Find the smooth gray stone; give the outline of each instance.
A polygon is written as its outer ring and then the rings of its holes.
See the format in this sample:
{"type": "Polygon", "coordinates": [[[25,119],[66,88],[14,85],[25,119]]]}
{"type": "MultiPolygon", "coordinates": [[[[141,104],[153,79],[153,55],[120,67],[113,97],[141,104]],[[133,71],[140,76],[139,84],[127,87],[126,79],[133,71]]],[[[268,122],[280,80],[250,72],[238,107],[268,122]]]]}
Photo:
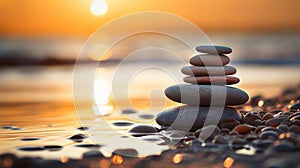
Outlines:
{"type": "Polygon", "coordinates": [[[230,58],[227,56],[223,55],[215,56],[217,55],[206,54],[202,54],[200,55],[196,55],[191,58],[190,59],[190,64],[194,65],[195,66],[222,66],[226,65],[230,62],[230,58]]]}
{"type": "Polygon", "coordinates": [[[218,67],[216,66],[184,66],[186,67],[182,67],[181,71],[183,74],[197,76],[219,76],[228,75],[232,75],[236,73],[236,68],[235,68],[231,66],[218,67]]]}
{"type": "Polygon", "coordinates": [[[203,127],[204,123],[208,115],[210,120],[205,124],[210,125],[216,125],[220,122],[222,122],[230,119],[231,120],[236,120],[241,121],[241,114],[234,108],[229,107],[213,106],[202,106],[200,107],[196,106],[185,105],[181,106],[169,109],[162,112],[157,115],[156,120],[157,123],[162,126],[170,126],[175,129],[188,130],[196,130],[203,127]],[[220,115],[218,119],[217,116],[220,115]]]}
{"type": "Polygon", "coordinates": [[[200,85],[182,84],[178,84],[180,85],[175,85],[168,87],[165,91],[165,95],[170,99],[176,102],[192,105],[199,106],[211,105],[215,106],[234,105],[238,105],[246,103],[248,101],[249,97],[247,93],[237,88],[227,86],[207,85],[200,85]]]}
{"type": "Polygon", "coordinates": [[[205,45],[201,46],[197,46],[196,49],[198,52],[213,54],[230,54],[232,51],[232,49],[228,47],[224,46],[216,46],[208,45],[205,45]]]}

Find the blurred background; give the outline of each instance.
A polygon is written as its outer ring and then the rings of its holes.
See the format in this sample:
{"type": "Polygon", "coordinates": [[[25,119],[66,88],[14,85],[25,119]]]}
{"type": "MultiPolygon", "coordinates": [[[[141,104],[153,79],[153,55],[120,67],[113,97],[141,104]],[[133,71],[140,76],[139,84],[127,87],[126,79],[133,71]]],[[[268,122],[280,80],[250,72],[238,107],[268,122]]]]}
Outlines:
{"type": "MultiPolygon", "coordinates": [[[[266,97],[274,97],[284,92],[288,93],[299,87],[300,79],[299,71],[300,59],[300,0],[248,0],[244,1],[236,0],[227,1],[221,0],[191,0],[187,1],[155,0],[148,1],[134,0],[25,0],[0,0],[0,7],[0,101],[0,126],[12,126],[14,133],[1,129],[5,134],[0,134],[1,144],[0,148],[1,152],[10,151],[21,143],[12,141],[27,136],[44,137],[44,143],[55,142],[61,145],[64,141],[56,138],[61,136],[65,137],[74,133],[74,127],[79,126],[73,104],[72,89],[74,66],[76,59],[89,36],[99,28],[108,22],[121,16],[137,12],[150,11],[157,11],[168,12],[185,18],[195,24],[207,34],[212,43],[231,47],[233,52],[230,56],[232,65],[236,67],[238,71],[237,76],[241,78],[241,82],[237,86],[247,91],[251,97],[259,95],[266,97]]],[[[161,105],[161,100],[166,98],[162,92],[152,91],[157,88],[162,90],[167,86],[177,82],[158,71],[152,70],[136,76],[136,82],[132,82],[130,94],[135,100],[132,104],[139,110],[154,106],[165,107],[168,103],[161,105]],[[158,101],[149,102],[151,96],[155,97],[158,101]],[[153,81],[148,79],[159,79],[153,81]]],[[[97,105],[91,112],[97,115],[108,114],[108,110],[114,110],[111,98],[111,70],[109,66],[103,69],[99,69],[100,77],[96,78],[94,90],[94,104],[89,104],[90,107],[97,105]]],[[[140,37],[117,44],[103,61],[109,62],[113,58],[122,59],[131,50],[142,41],[140,37]]],[[[172,67],[179,76],[181,65],[174,65],[162,56],[160,60],[167,67],[172,67]]],[[[93,58],[78,60],[79,65],[88,67],[91,62],[98,61],[93,58]]],[[[179,25],[170,25],[169,30],[189,34],[179,25]]],[[[177,45],[168,39],[160,41],[160,45],[177,45]]],[[[128,74],[133,64],[129,63],[122,73],[128,74]]],[[[84,118],[92,125],[94,121],[93,115],[84,118]]],[[[181,56],[186,62],[192,56],[188,53],[181,56]]],[[[147,36],[142,37],[149,41],[156,40],[155,36],[147,36]]],[[[150,56],[139,61],[151,62],[153,57],[150,56]]],[[[154,115],[148,115],[147,121],[153,122],[154,115]]],[[[122,86],[113,88],[122,91],[122,86]]],[[[116,60],[115,65],[111,64],[113,68],[118,64],[116,60]]],[[[120,28],[121,33],[126,24],[120,28]]],[[[90,93],[82,93],[90,97],[90,93]]],[[[122,81],[116,83],[121,85],[122,81]]]]}

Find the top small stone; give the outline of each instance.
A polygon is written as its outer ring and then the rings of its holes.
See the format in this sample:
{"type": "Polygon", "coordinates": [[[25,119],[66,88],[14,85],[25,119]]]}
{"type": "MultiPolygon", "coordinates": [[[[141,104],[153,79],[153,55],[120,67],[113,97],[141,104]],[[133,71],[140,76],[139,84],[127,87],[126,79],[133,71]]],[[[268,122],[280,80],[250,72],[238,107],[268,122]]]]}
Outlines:
{"type": "Polygon", "coordinates": [[[212,46],[206,45],[208,46],[197,46],[196,49],[198,52],[212,54],[219,55],[226,54],[230,54],[232,51],[232,49],[228,47],[224,46],[212,46]]]}

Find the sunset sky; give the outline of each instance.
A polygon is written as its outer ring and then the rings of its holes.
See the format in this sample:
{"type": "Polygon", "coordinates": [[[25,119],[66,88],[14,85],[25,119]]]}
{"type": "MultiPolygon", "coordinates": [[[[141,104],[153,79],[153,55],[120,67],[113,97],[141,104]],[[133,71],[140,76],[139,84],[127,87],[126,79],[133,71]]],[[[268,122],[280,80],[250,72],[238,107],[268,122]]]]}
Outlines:
{"type": "Polygon", "coordinates": [[[108,5],[108,11],[103,15],[93,15],[90,9],[93,0],[0,0],[0,36],[49,36],[53,35],[60,36],[82,36],[84,37],[89,35],[102,25],[113,19],[130,13],[146,11],[160,11],[173,13],[186,18],[196,24],[205,31],[229,31],[233,32],[248,31],[263,32],[267,31],[271,32],[276,31],[300,31],[300,14],[299,10],[300,0],[248,0],[244,1],[238,0],[105,0],[108,5]]]}

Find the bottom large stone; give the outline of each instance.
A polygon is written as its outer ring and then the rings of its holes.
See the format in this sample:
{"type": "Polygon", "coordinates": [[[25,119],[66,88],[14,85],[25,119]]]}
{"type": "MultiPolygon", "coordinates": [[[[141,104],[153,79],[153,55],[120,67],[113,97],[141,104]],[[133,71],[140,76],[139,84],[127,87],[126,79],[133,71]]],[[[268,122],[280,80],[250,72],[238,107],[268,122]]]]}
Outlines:
{"type": "Polygon", "coordinates": [[[203,127],[205,123],[205,125],[218,125],[219,122],[225,121],[230,119],[241,120],[241,115],[235,108],[218,106],[196,106],[185,105],[173,108],[164,111],[158,114],[156,118],[156,121],[159,125],[164,126],[170,127],[174,129],[184,130],[188,131],[189,130],[196,130],[203,127]]]}

